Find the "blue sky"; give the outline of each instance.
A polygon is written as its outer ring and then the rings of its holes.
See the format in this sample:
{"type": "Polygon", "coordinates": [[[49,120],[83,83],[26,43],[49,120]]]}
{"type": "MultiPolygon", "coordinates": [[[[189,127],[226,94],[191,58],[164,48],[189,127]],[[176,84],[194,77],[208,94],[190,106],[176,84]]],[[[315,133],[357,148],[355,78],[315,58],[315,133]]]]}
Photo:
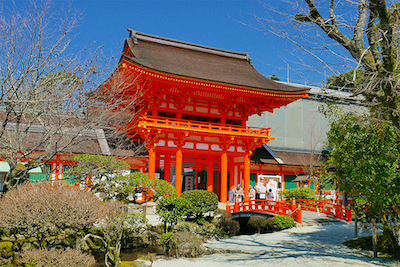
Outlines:
{"type": "MultiPolygon", "coordinates": [[[[88,45],[95,41],[97,45],[104,45],[107,51],[112,51],[119,58],[124,39],[128,37],[128,28],[151,34],[223,49],[250,53],[254,65],[258,71],[267,76],[274,74],[287,81],[287,64],[283,58],[289,58],[290,45],[279,39],[271,36],[266,36],[262,33],[248,26],[244,26],[241,22],[258,25],[252,15],[255,11],[262,12],[262,7],[256,1],[248,0],[222,0],[216,1],[198,0],[162,1],[149,0],[145,1],[133,0],[103,0],[99,1],[75,0],[72,5],[84,13],[84,17],[74,32],[77,36],[74,41],[74,45],[88,45]]],[[[304,78],[297,75],[294,70],[295,66],[290,66],[289,77],[291,82],[305,83],[304,78]]],[[[306,75],[310,80],[318,83],[322,80],[323,76],[316,76],[311,73],[306,75]]],[[[268,2],[279,4],[273,0],[268,2]]]]}
{"type": "MultiPolygon", "coordinates": [[[[266,11],[260,1],[262,1],[272,7],[271,19],[276,20],[274,11],[294,13],[291,1],[285,5],[283,0],[72,0],[72,7],[82,12],[83,18],[78,24],[73,33],[75,37],[70,47],[74,51],[90,45],[95,42],[95,46],[103,46],[107,54],[115,56],[115,62],[111,64],[115,66],[121,54],[123,43],[128,36],[127,28],[146,33],[193,43],[229,50],[249,53],[255,67],[259,72],[268,77],[274,74],[286,82],[289,75],[290,82],[305,84],[310,83],[321,85],[326,75],[331,75],[323,69],[324,65],[313,62],[302,55],[298,48],[283,40],[270,34],[266,34],[247,25],[260,26],[252,14],[257,14],[262,17],[267,17],[266,11]],[[304,65],[297,65],[296,62],[303,61],[304,65]],[[303,66],[312,66],[308,68],[303,66]]],[[[0,0],[0,4],[10,4],[15,3],[18,9],[29,0],[0,0]]],[[[56,8],[67,5],[70,0],[52,0],[56,8]]],[[[299,32],[292,31],[294,35],[302,36],[304,31],[300,30],[299,32]]],[[[307,46],[308,36],[304,34],[307,46]]],[[[342,69],[349,67],[342,64],[342,69]]],[[[312,48],[320,49],[319,45],[312,48]]],[[[317,35],[316,40],[322,39],[317,35]]]]}

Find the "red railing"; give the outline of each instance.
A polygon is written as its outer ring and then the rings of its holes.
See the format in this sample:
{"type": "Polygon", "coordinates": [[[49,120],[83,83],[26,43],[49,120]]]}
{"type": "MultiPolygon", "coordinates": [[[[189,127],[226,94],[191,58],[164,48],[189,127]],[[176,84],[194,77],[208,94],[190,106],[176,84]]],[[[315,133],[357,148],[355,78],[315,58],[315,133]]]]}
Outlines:
{"type": "MultiPolygon", "coordinates": [[[[296,199],[295,201],[298,205],[300,204],[302,210],[318,212],[334,216],[340,219],[342,219],[351,222],[352,218],[351,209],[348,209],[344,208],[340,205],[334,203],[329,200],[322,200],[302,199],[296,199]]],[[[292,202],[292,200],[288,201],[285,202],[287,203],[292,202]]]]}
{"type": "Polygon", "coordinates": [[[249,127],[241,126],[229,125],[214,123],[201,122],[197,121],[195,122],[187,120],[178,120],[170,118],[163,118],[148,116],[140,116],[134,123],[133,127],[146,128],[169,128],[179,130],[189,131],[204,132],[210,132],[218,134],[242,135],[248,135],[253,137],[257,137],[264,138],[269,137],[270,132],[270,128],[265,128],[249,127]]]}
{"type": "Polygon", "coordinates": [[[289,216],[296,220],[299,223],[301,223],[301,208],[295,205],[290,204],[282,202],[270,200],[264,200],[259,199],[255,200],[252,200],[240,202],[237,202],[233,205],[226,206],[229,213],[246,212],[263,212],[281,215],[289,216]]]}
{"type": "Polygon", "coordinates": [[[301,210],[311,211],[318,212],[334,216],[341,219],[351,222],[352,218],[351,209],[347,209],[343,208],[339,205],[335,204],[330,201],[312,200],[306,199],[302,199],[286,201],[279,202],[279,201],[257,199],[257,200],[238,202],[233,205],[227,206],[227,211],[231,213],[244,212],[263,212],[281,215],[289,216],[295,219],[299,223],[301,223],[301,210]]]}

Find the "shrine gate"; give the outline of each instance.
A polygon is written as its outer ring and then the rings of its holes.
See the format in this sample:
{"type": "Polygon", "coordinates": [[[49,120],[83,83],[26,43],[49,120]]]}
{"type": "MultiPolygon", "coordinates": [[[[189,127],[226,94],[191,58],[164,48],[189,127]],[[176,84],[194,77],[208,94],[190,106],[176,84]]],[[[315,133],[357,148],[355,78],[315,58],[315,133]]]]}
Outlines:
{"type": "Polygon", "coordinates": [[[185,188],[205,189],[216,192],[221,202],[227,202],[227,192],[232,185],[243,183],[246,196],[250,178],[250,156],[252,151],[271,140],[270,129],[246,127],[246,121],[250,115],[273,110],[296,100],[307,96],[308,89],[286,85],[266,78],[254,68],[248,54],[223,50],[155,36],[130,30],[130,37],[126,39],[120,61],[114,72],[101,88],[107,101],[122,101],[120,106],[132,114],[131,119],[120,126],[119,130],[125,131],[133,140],[144,141],[149,152],[148,167],[149,179],[161,178],[174,184],[179,196],[185,188]]]}

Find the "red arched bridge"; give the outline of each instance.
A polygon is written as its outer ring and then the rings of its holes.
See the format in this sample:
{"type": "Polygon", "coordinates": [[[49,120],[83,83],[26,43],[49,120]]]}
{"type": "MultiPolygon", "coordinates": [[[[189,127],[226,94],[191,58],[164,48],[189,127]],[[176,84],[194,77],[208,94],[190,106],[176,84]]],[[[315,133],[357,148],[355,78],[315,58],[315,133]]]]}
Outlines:
{"type": "Polygon", "coordinates": [[[249,213],[257,213],[269,215],[280,215],[289,216],[299,223],[301,223],[301,212],[302,210],[318,212],[333,216],[348,221],[352,221],[351,210],[344,208],[340,205],[325,200],[295,199],[288,201],[278,201],[259,199],[251,200],[241,202],[237,202],[233,205],[227,206],[227,211],[232,214],[249,213]]]}

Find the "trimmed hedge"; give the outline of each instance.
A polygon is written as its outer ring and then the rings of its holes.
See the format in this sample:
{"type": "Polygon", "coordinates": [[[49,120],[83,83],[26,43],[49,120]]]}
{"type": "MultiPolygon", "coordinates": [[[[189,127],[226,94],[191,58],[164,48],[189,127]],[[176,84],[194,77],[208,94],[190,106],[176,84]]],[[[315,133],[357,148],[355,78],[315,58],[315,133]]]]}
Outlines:
{"type": "Polygon", "coordinates": [[[267,224],[267,219],[261,216],[252,216],[247,223],[247,225],[254,229],[256,229],[258,233],[262,233],[260,232],[265,229],[267,224]]]}
{"type": "Polygon", "coordinates": [[[216,220],[218,220],[217,227],[217,231],[218,231],[217,235],[222,238],[227,237],[235,236],[239,231],[240,229],[240,225],[238,221],[234,220],[233,215],[224,210],[219,210],[221,216],[216,220]]]}
{"type": "Polygon", "coordinates": [[[272,218],[266,220],[266,229],[270,231],[278,231],[294,227],[295,226],[294,219],[290,217],[282,215],[279,215],[272,218]]]}
{"type": "Polygon", "coordinates": [[[186,199],[191,203],[192,207],[192,214],[197,218],[202,218],[204,214],[205,213],[214,211],[218,209],[218,196],[213,192],[212,192],[205,190],[189,190],[182,193],[181,197],[186,199]]]}
{"type": "Polygon", "coordinates": [[[298,199],[315,199],[316,197],[314,193],[314,190],[309,188],[293,188],[295,189],[290,189],[287,191],[282,192],[283,196],[286,200],[289,200],[293,198],[298,199]]]}

